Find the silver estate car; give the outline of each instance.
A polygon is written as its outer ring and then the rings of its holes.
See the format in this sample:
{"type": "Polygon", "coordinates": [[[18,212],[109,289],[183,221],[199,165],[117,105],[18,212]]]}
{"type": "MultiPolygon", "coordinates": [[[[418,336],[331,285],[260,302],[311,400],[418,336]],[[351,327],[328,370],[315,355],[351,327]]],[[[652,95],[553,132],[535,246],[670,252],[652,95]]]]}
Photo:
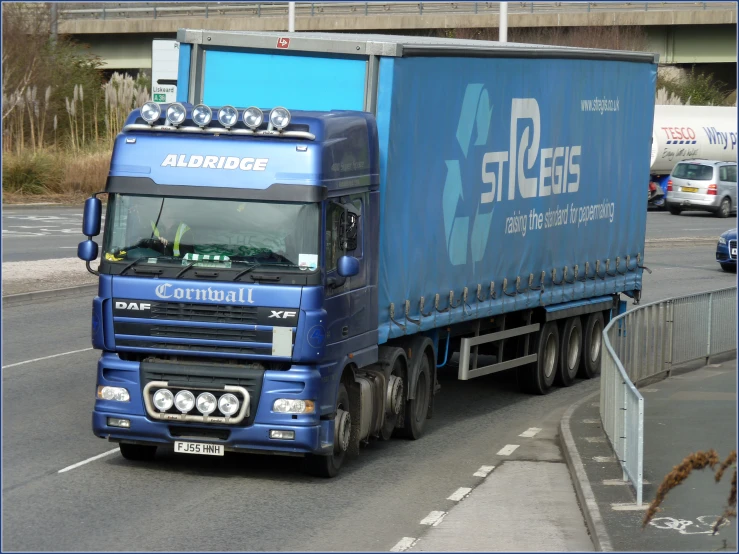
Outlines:
{"type": "Polygon", "coordinates": [[[674,215],[679,215],[682,211],[695,210],[708,211],[721,218],[727,217],[737,209],[737,164],[733,162],[725,162],[697,159],[680,161],[673,170],[668,181],[666,202],[669,212],[674,215]]]}

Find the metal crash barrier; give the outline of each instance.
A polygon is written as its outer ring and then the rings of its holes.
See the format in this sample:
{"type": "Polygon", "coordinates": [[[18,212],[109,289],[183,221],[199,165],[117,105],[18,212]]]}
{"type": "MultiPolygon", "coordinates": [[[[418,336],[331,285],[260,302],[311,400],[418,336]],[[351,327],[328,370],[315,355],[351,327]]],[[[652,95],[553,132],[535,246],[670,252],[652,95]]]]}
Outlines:
{"type": "Polygon", "coordinates": [[[736,331],[737,289],[733,287],[725,289],[665,300],[645,305],[615,317],[603,331],[604,346],[601,359],[600,414],[603,427],[624,473],[624,480],[630,480],[635,489],[637,506],[642,506],[644,433],[644,400],[634,384],[648,378],[669,371],[675,366],[702,359],[708,364],[712,356],[736,350],[736,331]]]}

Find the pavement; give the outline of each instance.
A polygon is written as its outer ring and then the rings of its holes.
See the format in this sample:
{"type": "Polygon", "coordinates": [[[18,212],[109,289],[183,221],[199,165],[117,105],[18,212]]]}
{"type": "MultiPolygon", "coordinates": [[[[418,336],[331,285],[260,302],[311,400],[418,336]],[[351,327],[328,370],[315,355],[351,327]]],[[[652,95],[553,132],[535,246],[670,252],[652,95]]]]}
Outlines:
{"type": "Polygon", "coordinates": [[[600,423],[598,393],[583,400],[563,417],[562,426],[569,428],[571,440],[563,442],[569,464],[576,481],[576,488],[595,542],[603,550],[626,551],[737,551],[737,522],[734,518],[714,536],[711,531],[713,524],[726,507],[729,494],[732,470],[728,469],[719,485],[715,483],[712,470],[695,471],[679,486],[669,492],[661,510],[647,527],[642,528],[642,519],[663,478],[689,454],[714,448],[723,461],[737,446],[737,361],[735,354],[713,360],[711,364],[697,369],[689,366],[681,370],[674,370],[669,378],[638,387],[644,398],[645,420],[643,507],[637,508],[634,488],[623,480],[623,474],[600,423]]]}

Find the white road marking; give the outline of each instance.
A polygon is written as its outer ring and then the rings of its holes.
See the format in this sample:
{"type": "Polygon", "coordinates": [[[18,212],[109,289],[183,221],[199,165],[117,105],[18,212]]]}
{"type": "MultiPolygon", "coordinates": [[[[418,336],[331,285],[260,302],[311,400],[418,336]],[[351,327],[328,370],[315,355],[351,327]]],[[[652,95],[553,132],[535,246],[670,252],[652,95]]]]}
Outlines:
{"type": "Polygon", "coordinates": [[[64,473],[81,466],[91,462],[97,460],[115,453],[120,451],[116,448],[111,450],[93,457],[87,459],[59,470],[58,473],[64,473]]]}
{"type": "Polygon", "coordinates": [[[83,349],[61,353],[20,362],[3,366],[2,365],[2,369],[5,369],[22,365],[39,361],[41,361],[61,356],[89,351],[94,349],[91,347],[83,349]]]}
{"type": "Polygon", "coordinates": [[[586,424],[596,424],[600,423],[600,419],[585,419],[581,421],[586,424]]]}
{"type": "Polygon", "coordinates": [[[416,538],[408,537],[403,537],[394,547],[389,550],[392,552],[402,552],[413,546],[417,540],[416,538]]]}
{"type": "Polygon", "coordinates": [[[650,503],[642,503],[641,507],[634,503],[611,503],[611,508],[616,511],[637,511],[646,510],[650,503]]]}
{"type": "Polygon", "coordinates": [[[472,489],[467,487],[460,487],[451,495],[446,499],[457,502],[461,501],[464,497],[470,493],[472,489]]]}
{"type": "Polygon", "coordinates": [[[589,405],[592,407],[599,407],[599,402],[594,402],[589,405]]]}
{"type": "Polygon", "coordinates": [[[600,463],[610,462],[614,462],[616,461],[615,456],[595,456],[594,458],[593,456],[593,461],[600,463]]]}
{"type": "MultiPolygon", "coordinates": [[[[621,479],[607,479],[603,480],[602,484],[606,486],[615,486],[630,485],[630,481],[625,481],[621,479]]],[[[643,482],[644,485],[650,485],[651,483],[645,480],[643,482]]]]}
{"type": "Polygon", "coordinates": [[[75,246],[61,246],[60,249],[76,249],[79,247],[75,246]]]}
{"type": "Polygon", "coordinates": [[[429,525],[434,526],[438,525],[447,513],[443,511],[433,511],[427,516],[421,520],[420,524],[425,525],[429,525]]]}
{"type": "Polygon", "coordinates": [[[540,428],[530,428],[525,431],[518,436],[520,437],[529,438],[533,437],[537,434],[543,429],[540,428]]]}
{"type": "Polygon", "coordinates": [[[478,477],[485,477],[491,472],[495,469],[495,466],[481,466],[478,470],[478,471],[473,474],[473,476],[478,477]]]}
{"type": "Polygon", "coordinates": [[[658,392],[659,390],[660,389],[652,388],[646,388],[644,389],[640,389],[639,392],[644,392],[649,393],[658,392]]]}
{"type": "Polygon", "coordinates": [[[606,442],[606,439],[602,437],[585,437],[584,440],[591,443],[602,443],[606,442]]]}
{"type": "Polygon", "coordinates": [[[498,451],[497,455],[506,456],[507,456],[513,453],[519,446],[520,445],[515,445],[509,444],[504,447],[499,451],[498,451]]]}
{"type": "MultiPolygon", "coordinates": [[[[718,516],[704,515],[697,518],[698,522],[694,524],[693,520],[686,520],[667,517],[654,518],[649,524],[659,529],[669,529],[676,530],[681,534],[687,535],[702,534],[713,534],[713,527],[718,519],[718,516]],[[692,531],[687,531],[687,528],[694,525],[699,529],[703,526],[704,530],[692,531]]],[[[729,520],[725,519],[718,528],[731,524],[729,520]]]]}

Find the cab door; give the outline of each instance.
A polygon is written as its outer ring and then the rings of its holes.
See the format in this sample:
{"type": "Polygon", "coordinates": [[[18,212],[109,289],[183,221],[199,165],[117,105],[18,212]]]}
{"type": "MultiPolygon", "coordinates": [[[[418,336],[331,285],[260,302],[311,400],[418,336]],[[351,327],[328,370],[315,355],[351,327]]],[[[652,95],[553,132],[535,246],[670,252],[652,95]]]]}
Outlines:
{"type": "Polygon", "coordinates": [[[340,201],[329,201],[326,208],[325,247],[325,268],[326,272],[325,293],[328,322],[327,335],[327,344],[349,340],[368,331],[370,323],[369,299],[367,285],[367,267],[364,254],[363,212],[364,194],[343,197],[340,201]],[[345,278],[339,275],[337,269],[338,259],[344,255],[354,256],[359,262],[359,271],[356,276],[345,278]]]}

